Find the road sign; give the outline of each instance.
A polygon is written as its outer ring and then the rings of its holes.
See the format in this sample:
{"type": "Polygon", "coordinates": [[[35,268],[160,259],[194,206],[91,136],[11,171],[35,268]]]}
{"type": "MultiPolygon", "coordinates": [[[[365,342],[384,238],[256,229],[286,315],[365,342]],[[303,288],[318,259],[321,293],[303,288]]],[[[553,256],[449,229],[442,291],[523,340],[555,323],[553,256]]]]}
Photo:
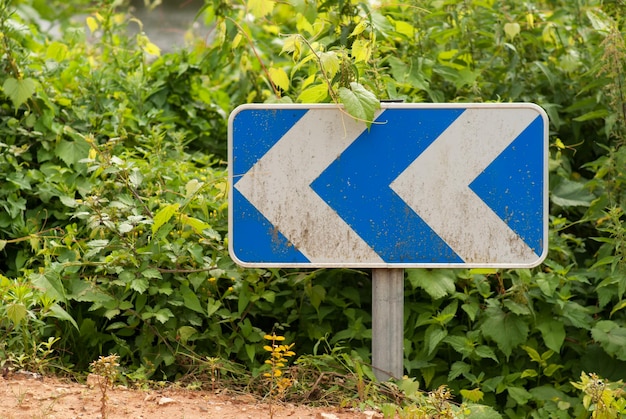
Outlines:
{"type": "Polygon", "coordinates": [[[384,103],[369,130],[363,121],[356,121],[335,105],[266,104],[241,106],[234,110],[229,119],[229,246],[231,255],[236,262],[248,267],[430,267],[531,267],[540,264],[547,254],[547,116],[539,106],[530,103],[496,104],[424,104],[384,103]]]}

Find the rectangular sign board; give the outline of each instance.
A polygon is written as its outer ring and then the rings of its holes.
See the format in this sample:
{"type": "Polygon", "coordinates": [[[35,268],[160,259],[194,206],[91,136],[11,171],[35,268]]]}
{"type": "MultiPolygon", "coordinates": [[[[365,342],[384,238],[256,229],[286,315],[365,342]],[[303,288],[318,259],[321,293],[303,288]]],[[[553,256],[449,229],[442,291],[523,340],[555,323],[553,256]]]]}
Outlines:
{"type": "Polygon", "coordinates": [[[461,267],[483,267],[506,268],[531,267],[541,264],[547,253],[548,185],[547,170],[548,148],[548,118],[542,108],[530,103],[434,104],[383,103],[369,130],[363,121],[356,121],[336,104],[257,104],[240,106],[231,113],[228,126],[229,178],[229,249],[232,258],[241,265],[251,267],[356,267],[360,268],[461,267]]]}

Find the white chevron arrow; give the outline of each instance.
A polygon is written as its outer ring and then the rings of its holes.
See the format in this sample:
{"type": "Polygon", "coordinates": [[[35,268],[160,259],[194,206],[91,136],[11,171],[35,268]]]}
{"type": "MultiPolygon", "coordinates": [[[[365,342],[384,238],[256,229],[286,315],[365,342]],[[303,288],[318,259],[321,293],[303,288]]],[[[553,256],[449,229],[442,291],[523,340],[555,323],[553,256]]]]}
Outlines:
{"type": "Polygon", "coordinates": [[[489,207],[468,187],[499,154],[509,146],[540,114],[534,108],[521,108],[514,111],[505,108],[493,109],[468,108],[412,163],[392,182],[391,187],[467,264],[494,264],[511,262],[533,264],[539,256],[489,207]]]}
{"type": "Polygon", "coordinates": [[[233,186],[268,219],[268,221],[313,263],[334,263],[351,260],[354,264],[384,264],[383,260],[309,186],[349,145],[365,131],[366,125],[331,107],[310,110],[233,186]]]}

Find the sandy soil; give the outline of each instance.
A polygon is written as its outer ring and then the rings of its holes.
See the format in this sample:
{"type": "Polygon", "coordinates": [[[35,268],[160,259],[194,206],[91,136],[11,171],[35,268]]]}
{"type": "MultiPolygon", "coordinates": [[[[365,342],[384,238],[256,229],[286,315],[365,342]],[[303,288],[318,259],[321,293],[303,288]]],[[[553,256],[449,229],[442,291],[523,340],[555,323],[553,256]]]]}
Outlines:
{"type": "MultiPolygon", "coordinates": [[[[270,418],[270,406],[249,395],[235,395],[224,392],[217,394],[210,392],[168,388],[161,390],[134,390],[118,386],[108,392],[107,419],[188,419],[192,418],[257,419],[270,418]]],[[[96,419],[101,418],[101,394],[99,388],[52,377],[43,377],[33,374],[16,374],[0,377],[0,419],[68,419],[83,418],[96,419]]],[[[372,411],[362,412],[347,409],[331,408],[318,408],[281,404],[272,407],[273,418],[305,419],[373,419],[383,417],[372,411]]]]}

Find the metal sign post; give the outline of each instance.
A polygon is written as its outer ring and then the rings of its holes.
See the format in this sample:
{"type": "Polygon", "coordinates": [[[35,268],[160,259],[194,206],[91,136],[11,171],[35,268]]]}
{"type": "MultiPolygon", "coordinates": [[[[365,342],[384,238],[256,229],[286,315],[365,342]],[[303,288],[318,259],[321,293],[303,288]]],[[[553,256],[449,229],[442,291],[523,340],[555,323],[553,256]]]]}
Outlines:
{"type": "Polygon", "coordinates": [[[403,268],[530,268],[540,264],[547,255],[548,217],[548,119],[544,109],[529,103],[432,104],[382,103],[370,127],[352,118],[333,104],[260,104],[240,106],[231,113],[228,126],[229,180],[229,252],[235,262],[245,267],[273,267],[370,268],[373,272],[373,366],[379,380],[401,376],[403,356],[403,268]]]}
{"type": "Polygon", "coordinates": [[[391,378],[400,379],[403,374],[404,313],[404,269],[400,268],[392,269],[372,269],[372,364],[375,376],[380,381],[386,381],[391,378]]]}

